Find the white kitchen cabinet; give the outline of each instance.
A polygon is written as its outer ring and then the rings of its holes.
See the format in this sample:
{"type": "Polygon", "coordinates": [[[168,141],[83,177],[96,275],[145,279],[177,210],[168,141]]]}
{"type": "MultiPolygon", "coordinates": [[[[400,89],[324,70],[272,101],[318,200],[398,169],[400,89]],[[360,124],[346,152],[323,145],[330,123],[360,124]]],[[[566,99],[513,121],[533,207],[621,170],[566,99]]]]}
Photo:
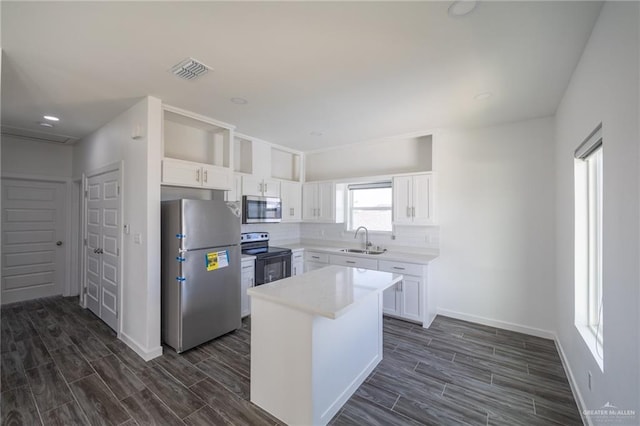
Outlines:
{"type": "Polygon", "coordinates": [[[302,218],[302,187],[301,183],[282,181],[281,186],[282,216],[282,222],[300,222],[302,218]]]}
{"type": "Polygon", "coordinates": [[[361,257],[338,255],[333,255],[333,254],[329,256],[329,263],[333,265],[338,265],[351,267],[364,269],[377,270],[378,268],[378,261],[374,259],[361,257]]]}
{"type": "Polygon", "coordinates": [[[272,179],[266,179],[252,175],[242,176],[242,195],[272,197],[280,198],[280,182],[272,179]]]}
{"type": "Polygon", "coordinates": [[[292,251],[292,276],[300,275],[304,273],[304,249],[297,249],[292,251]]]}
{"type": "Polygon", "coordinates": [[[423,322],[423,311],[422,307],[423,291],[423,280],[419,277],[404,275],[404,280],[389,288],[383,293],[383,310],[385,314],[421,323],[423,322]]]}
{"type": "Polygon", "coordinates": [[[403,280],[383,292],[383,310],[385,314],[421,323],[424,321],[424,302],[426,287],[425,276],[426,278],[426,267],[423,265],[381,260],[377,268],[382,271],[399,273],[403,274],[403,280]]]}
{"type": "Polygon", "coordinates": [[[401,315],[401,299],[398,295],[398,292],[396,288],[398,284],[396,284],[391,287],[387,289],[383,292],[383,313],[389,315],[400,317],[401,315]]]}
{"type": "Polygon", "coordinates": [[[163,104],[163,119],[162,150],[163,154],[161,183],[165,185],[225,190],[230,190],[232,186],[232,163],[231,142],[233,135],[233,126],[213,119],[163,104]]]}
{"type": "Polygon", "coordinates": [[[435,225],[434,185],[434,177],[431,173],[423,174],[403,176],[397,176],[393,178],[393,223],[397,225],[435,225]]]}
{"type": "Polygon", "coordinates": [[[325,267],[329,265],[329,255],[325,253],[304,250],[304,273],[308,272],[325,267]]]}
{"type": "Polygon", "coordinates": [[[242,202],[242,175],[238,174],[234,174],[233,177],[231,190],[225,192],[225,201],[232,202],[242,202]]]}
{"type": "Polygon", "coordinates": [[[162,183],[166,185],[207,188],[210,189],[231,190],[232,186],[232,173],[230,169],[199,163],[169,158],[164,158],[162,164],[162,183]]]}
{"type": "Polygon", "coordinates": [[[344,186],[336,184],[332,182],[321,182],[319,183],[304,183],[302,193],[302,202],[303,206],[302,213],[302,217],[303,221],[339,223],[344,222],[344,186]]]}
{"type": "Polygon", "coordinates": [[[243,258],[241,262],[241,316],[244,317],[250,315],[251,309],[250,302],[250,298],[247,294],[247,290],[255,285],[254,279],[255,275],[255,258],[243,258]]]}

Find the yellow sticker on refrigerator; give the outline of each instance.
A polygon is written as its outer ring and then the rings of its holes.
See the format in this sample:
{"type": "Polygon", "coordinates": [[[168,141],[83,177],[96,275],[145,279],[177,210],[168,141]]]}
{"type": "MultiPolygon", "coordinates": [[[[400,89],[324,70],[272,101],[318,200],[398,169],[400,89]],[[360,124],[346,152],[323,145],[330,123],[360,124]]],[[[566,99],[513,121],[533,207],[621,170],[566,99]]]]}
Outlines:
{"type": "Polygon", "coordinates": [[[227,267],[229,264],[228,255],[228,251],[220,251],[216,252],[206,253],[205,258],[206,271],[213,271],[222,268],[227,267]]]}

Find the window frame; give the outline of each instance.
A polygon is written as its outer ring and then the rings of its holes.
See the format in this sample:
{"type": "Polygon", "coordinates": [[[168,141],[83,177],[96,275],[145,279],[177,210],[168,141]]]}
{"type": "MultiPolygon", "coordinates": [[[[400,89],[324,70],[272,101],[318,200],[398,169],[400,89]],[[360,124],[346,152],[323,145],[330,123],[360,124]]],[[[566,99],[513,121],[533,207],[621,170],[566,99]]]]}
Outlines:
{"type": "Polygon", "coordinates": [[[588,312],[587,325],[595,336],[599,344],[602,344],[602,334],[599,330],[602,325],[602,266],[602,169],[603,157],[601,144],[583,160],[587,163],[587,228],[587,265],[588,270],[587,279],[587,306],[588,312]]]}
{"type": "Polygon", "coordinates": [[[603,221],[604,177],[604,149],[601,123],[574,152],[574,304],[574,324],[600,369],[604,372],[604,344],[603,321],[604,316],[603,301],[604,288],[603,273],[603,238],[604,232],[603,221]]]}
{"type": "Polygon", "coordinates": [[[353,224],[353,211],[389,211],[391,215],[390,222],[390,230],[385,230],[369,229],[368,225],[364,225],[370,234],[384,234],[389,235],[393,233],[393,187],[391,178],[379,181],[365,182],[346,184],[346,206],[345,213],[346,217],[345,224],[345,232],[355,232],[356,229],[353,224]],[[360,207],[354,208],[353,203],[354,197],[352,191],[371,189],[379,189],[381,188],[390,189],[390,200],[389,207],[360,207]]]}

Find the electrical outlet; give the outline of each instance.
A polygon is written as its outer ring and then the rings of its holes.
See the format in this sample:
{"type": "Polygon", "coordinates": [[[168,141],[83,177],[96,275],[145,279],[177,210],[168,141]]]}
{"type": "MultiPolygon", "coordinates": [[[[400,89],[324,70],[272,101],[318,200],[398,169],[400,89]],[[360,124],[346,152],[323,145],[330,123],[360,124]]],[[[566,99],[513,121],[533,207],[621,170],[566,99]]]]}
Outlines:
{"type": "Polygon", "coordinates": [[[140,233],[136,233],[135,235],[134,233],[134,243],[137,244],[141,244],[142,242],[142,235],[140,233]]]}
{"type": "Polygon", "coordinates": [[[588,387],[591,392],[592,389],[592,374],[589,370],[588,372],[588,387]]]}

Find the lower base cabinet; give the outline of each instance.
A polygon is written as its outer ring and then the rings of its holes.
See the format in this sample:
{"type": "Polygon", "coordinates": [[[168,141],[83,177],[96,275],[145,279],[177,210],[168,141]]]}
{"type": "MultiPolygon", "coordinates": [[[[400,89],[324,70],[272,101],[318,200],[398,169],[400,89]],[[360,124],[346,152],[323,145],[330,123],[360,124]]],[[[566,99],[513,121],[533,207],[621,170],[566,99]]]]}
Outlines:
{"type": "Polygon", "coordinates": [[[325,253],[309,251],[305,249],[304,254],[304,271],[305,273],[325,267],[329,264],[329,255],[325,253]]]}
{"type": "Polygon", "coordinates": [[[383,313],[405,319],[422,323],[423,321],[422,303],[423,295],[423,280],[419,277],[404,275],[404,280],[387,289],[383,294],[383,313]]]}
{"type": "Polygon", "coordinates": [[[241,263],[241,315],[243,318],[250,315],[251,311],[250,298],[247,294],[247,290],[255,285],[255,259],[251,258],[243,259],[241,263]]]}
{"type": "Polygon", "coordinates": [[[425,318],[427,282],[426,284],[427,270],[426,265],[375,259],[370,257],[360,257],[338,254],[330,254],[305,250],[304,253],[293,253],[292,268],[292,275],[298,275],[302,267],[295,264],[304,258],[303,268],[305,273],[331,265],[338,265],[403,274],[403,280],[383,292],[383,314],[423,324],[426,320],[426,324],[430,324],[430,318],[425,318]]]}
{"type": "Polygon", "coordinates": [[[303,250],[296,250],[292,252],[292,261],[291,268],[292,276],[300,275],[304,273],[304,255],[303,250]]]}

